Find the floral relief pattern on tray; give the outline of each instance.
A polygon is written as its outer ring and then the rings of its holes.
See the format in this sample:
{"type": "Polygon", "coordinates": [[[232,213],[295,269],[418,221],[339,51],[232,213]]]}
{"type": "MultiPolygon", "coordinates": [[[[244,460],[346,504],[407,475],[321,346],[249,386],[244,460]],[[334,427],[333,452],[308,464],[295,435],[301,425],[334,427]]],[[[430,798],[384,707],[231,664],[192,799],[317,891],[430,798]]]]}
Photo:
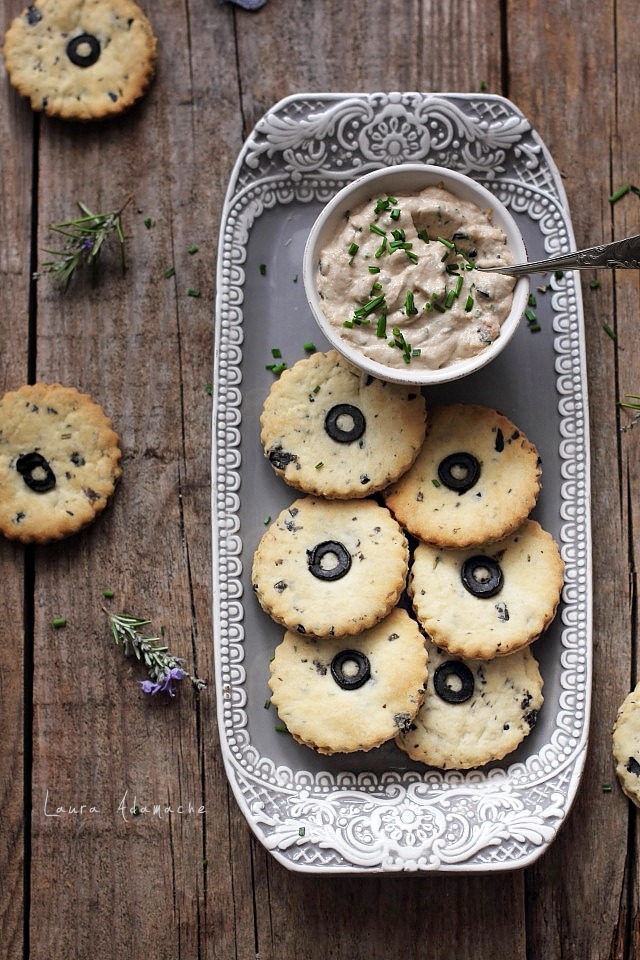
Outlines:
{"type": "Polygon", "coordinates": [[[212,471],[215,651],[220,736],[226,771],[238,803],[258,839],[288,868],[312,872],[489,871],[528,865],[552,842],[573,801],[585,761],[591,682],[589,451],[581,293],[575,273],[542,277],[536,292],[535,325],[525,322],[497,362],[465,381],[429,392],[427,403],[459,400],[496,406],[517,423],[538,446],[543,462],[543,490],[534,515],[559,543],[565,564],[565,588],[556,621],[532,647],[544,680],[545,701],[536,727],[517,750],[499,763],[468,771],[440,771],[411,762],[391,744],[367,753],[322,758],[282,733],[268,701],[269,662],[283,634],[258,607],[250,582],[251,558],[267,522],[294,498],[261,454],[258,417],[274,375],[267,369],[276,346],[290,365],[302,354],[304,341],[312,340],[323,350],[299,281],[305,237],[322,205],[345,183],[373,169],[403,162],[423,162],[456,169],[482,182],[509,208],[520,226],[531,260],[566,252],[575,247],[561,179],[540,137],[516,107],[504,98],[487,95],[384,93],[294,96],[279,103],[258,122],[241,152],[232,175],[224,206],[218,267],[212,471]]]}

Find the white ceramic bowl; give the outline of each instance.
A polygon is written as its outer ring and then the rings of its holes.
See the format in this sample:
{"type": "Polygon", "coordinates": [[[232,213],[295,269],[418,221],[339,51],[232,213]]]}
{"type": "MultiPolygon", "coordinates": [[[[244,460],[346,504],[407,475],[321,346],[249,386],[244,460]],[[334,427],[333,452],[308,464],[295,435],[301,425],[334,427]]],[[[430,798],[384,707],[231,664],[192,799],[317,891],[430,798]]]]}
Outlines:
{"type": "Polygon", "coordinates": [[[441,184],[451,193],[480,207],[492,210],[492,222],[504,232],[515,263],[527,260],[523,238],[512,216],[505,207],[490,191],[463,174],[429,164],[404,164],[371,172],[342,188],[322,210],[311,229],[304,251],[303,276],[307,300],[320,329],[330,344],[352,363],[374,376],[384,380],[426,386],[458,379],[475,372],[489,363],[505,348],[518,327],[527,305],[530,287],[528,278],[520,278],[515,285],[511,309],[502,324],[500,335],[479,354],[433,370],[408,363],[401,366],[387,365],[364,355],[360,349],[342,336],[339,328],[329,322],[324,313],[316,282],[320,254],[342,224],[346,213],[370,199],[378,196],[410,193],[431,185],[441,184]]]}

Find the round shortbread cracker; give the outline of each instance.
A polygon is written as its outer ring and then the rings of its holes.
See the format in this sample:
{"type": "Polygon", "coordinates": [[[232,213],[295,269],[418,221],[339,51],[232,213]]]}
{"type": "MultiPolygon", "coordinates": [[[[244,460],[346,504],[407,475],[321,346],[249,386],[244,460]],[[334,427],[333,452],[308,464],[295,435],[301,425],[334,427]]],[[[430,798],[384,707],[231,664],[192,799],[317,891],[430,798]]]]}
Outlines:
{"type": "Polygon", "coordinates": [[[148,19],[133,0],[35,0],[11,24],[5,35],[3,51],[10,81],[20,94],[28,98],[33,110],[70,120],[96,120],[122,112],[134,104],[145,92],[154,74],[157,55],[156,40],[148,19]]]}
{"type": "Polygon", "coordinates": [[[509,654],[533,641],[545,630],[554,617],[562,590],[564,566],[555,540],[536,521],[526,520],[516,532],[500,541],[462,550],[446,550],[422,543],[416,547],[408,581],[408,589],[418,619],[434,643],[457,656],[486,659],[509,654]],[[472,580],[481,590],[490,563],[501,573],[502,583],[495,593],[478,597],[463,584],[463,572],[469,571],[472,580]]]}
{"type": "Polygon", "coordinates": [[[0,401],[0,533],[11,539],[42,543],[67,537],[91,522],[105,508],[121,474],[119,440],[104,410],[88,396],[71,387],[38,383],[5,394],[0,401]]]}
{"type": "Polygon", "coordinates": [[[297,500],[281,512],[262,537],[254,556],[252,572],[253,588],[262,607],[272,618],[294,632],[319,636],[354,634],[370,627],[387,615],[397,603],[405,584],[408,565],[408,544],[403,532],[386,508],[371,500],[351,501],[325,500],[307,497],[297,500]]]}
{"type": "Polygon", "coordinates": [[[401,476],[412,464],[424,440],[426,413],[424,396],[415,388],[392,384],[371,377],[359,371],[333,350],[298,361],[275,381],[264,404],[261,420],[261,440],[266,455],[277,474],[293,487],[314,495],[340,499],[361,498],[382,489],[401,476]]]}
{"type": "Polygon", "coordinates": [[[621,787],[626,796],[633,801],[634,805],[640,806],[640,682],[633,691],[628,694],[619,708],[612,735],[613,753],[616,764],[616,773],[621,787]]]}
{"type": "Polygon", "coordinates": [[[393,738],[399,731],[408,729],[423,700],[428,671],[424,638],[417,625],[404,610],[397,608],[374,627],[349,638],[308,638],[289,631],[276,649],[270,668],[271,701],[277,709],[278,715],[293,738],[323,754],[370,750],[393,738]],[[343,671],[349,677],[361,675],[361,685],[344,688],[343,671]]]}
{"type": "Polygon", "coordinates": [[[458,548],[500,539],[515,530],[535,506],[540,487],[540,461],[536,448],[513,423],[497,411],[477,405],[453,404],[437,407],[430,411],[425,442],[414,464],[397,483],[391,485],[385,494],[385,502],[399,522],[419,539],[443,547],[458,548]]]}
{"type": "Polygon", "coordinates": [[[501,759],[514,750],[533,729],[543,702],[542,689],[543,683],[536,660],[528,647],[509,656],[488,661],[473,659],[454,659],[445,651],[428,642],[429,678],[424,703],[409,730],[397,735],[396,744],[414,760],[443,769],[468,769],[501,759]]]}

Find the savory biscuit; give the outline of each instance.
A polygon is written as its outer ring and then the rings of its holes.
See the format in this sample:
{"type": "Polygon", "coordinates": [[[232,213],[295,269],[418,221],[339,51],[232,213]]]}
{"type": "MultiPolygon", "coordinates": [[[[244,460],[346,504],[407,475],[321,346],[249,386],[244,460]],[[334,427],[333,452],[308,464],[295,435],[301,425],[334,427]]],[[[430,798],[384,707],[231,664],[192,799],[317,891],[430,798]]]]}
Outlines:
{"type": "Polygon", "coordinates": [[[0,533],[11,539],[42,543],[67,537],[91,522],[105,508],[121,474],[119,440],[103,409],[87,395],[79,393],[75,388],[54,384],[35,383],[5,394],[0,400],[0,533]]]}
{"type": "Polygon", "coordinates": [[[437,407],[430,411],[425,442],[414,464],[401,479],[385,492],[385,501],[402,526],[422,540],[442,547],[459,548],[500,539],[515,530],[533,509],[540,489],[540,463],[537,449],[509,419],[492,409],[472,404],[452,404],[437,407]]]}
{"type": "Polygon", "coordinates": [[[530,643],[542,633],[554,618],[562,590],[564,565],[554,538],[535,521],[527,519],[516,532],[499,541],[463,550],[448,550],[421,543],[416,548],[409,576],[408,589],[418,619],[433,642],[453,655],[485,659],[507,655],[530,643]]]}
{"type": "Polygon", "coordinates": [[[393,738],[398,732],[409,728],[423,700],[428,671],[424,638],[417,625],[404,610],[397,608],[373,628],[347,638],[308,638],[289,631],[276,649],[270,668],[271,701],[278,711],[278,716],[294,739],[324,754],[370,750],[393,738]]]}
{"type": "Polygon", "coordinates": [[[33,110],[70,120],[94,120],[121,113],[135,103],[145,92],[154,74],[157,55],[157,43],[148,19],[133,0],[35,0],[12,23],[6,33],[3,50],[10,81],[20,94],[28,98],[33,110]]]}
{"type": "Polygon", "coordinates": [[[640,682],[628,695],[619,708],[613,730],[612,738],[613,744],[613,753],[616,764],[616,773],[622,790],[636,805],[640,807],[640,682]]]}
{"type": "Polygon", "coordinates": [[[386,508],[371,500],[343,501],[305,497],[297,500],[281,512],[262,537],[254,556],[252,571],[253,588],[263,609],[276,621],[294,632],[316,636],[342,636],[357,633],[372,626],[388,614],[398,601],[405,584],[408,565],[408,544],[403,532],[386,508]]]}
{"type": "Polygon", "coordinates": [[[425,399],[418,389],[384,382],[364,374],[332,350],[300,360],[273,383],[261,415],[261,440],[266,455],[277,474],[293,487],[314,495],[340,499],[362,498],[385,487],[398,478],[411,466],[424,440],[426,415],[425,399]]]}
{"type": "Polygon", "coordinates": [[[453,658],[445,651],[428,642],[429,678],[424,702],[410,728],[397,736],[396,744],[414,760],[443,769],[468,769],[501,759],[515,749],[534,727],[543,702],[543,683],[537,662],[528,647],[509,656],[489,661],[453,658]]]}

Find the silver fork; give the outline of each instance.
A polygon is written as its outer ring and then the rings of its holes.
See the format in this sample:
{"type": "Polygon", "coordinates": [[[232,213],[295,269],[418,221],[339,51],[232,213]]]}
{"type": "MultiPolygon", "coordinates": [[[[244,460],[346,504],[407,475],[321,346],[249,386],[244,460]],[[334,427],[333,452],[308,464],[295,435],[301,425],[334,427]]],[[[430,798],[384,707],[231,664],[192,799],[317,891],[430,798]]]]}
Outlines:
{"type": "Polygon", "coordinates": [[[476,270],[504,274],[516,277],[559,270],[577,270],[598,268],[621,269],[640,268],[640,235],[610,242],[544,260],[528,263],[500,266],[476,266],[476,270]]]}

